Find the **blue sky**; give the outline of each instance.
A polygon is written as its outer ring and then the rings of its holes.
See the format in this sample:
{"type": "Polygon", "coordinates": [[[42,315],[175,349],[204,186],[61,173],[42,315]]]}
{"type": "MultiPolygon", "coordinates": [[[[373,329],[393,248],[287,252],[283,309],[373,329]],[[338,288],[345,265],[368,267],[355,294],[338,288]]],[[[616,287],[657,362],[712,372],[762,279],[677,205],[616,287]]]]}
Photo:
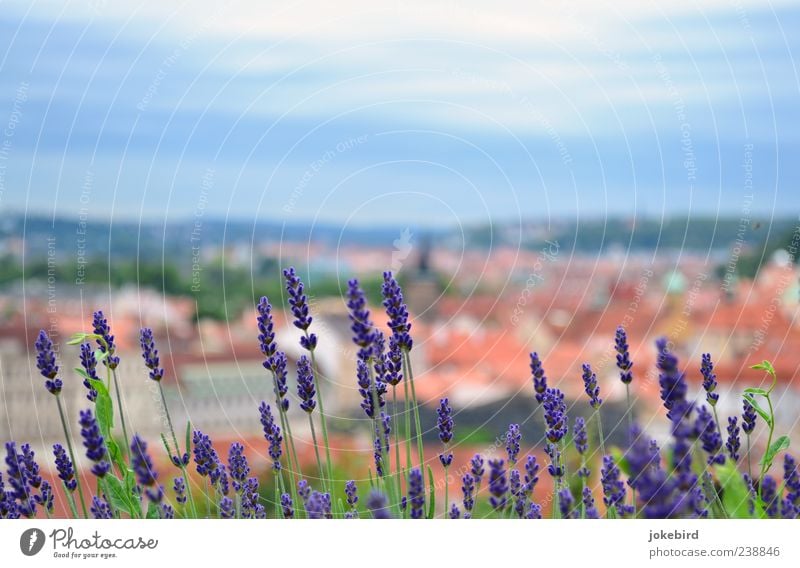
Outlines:
{"type": "Polygon", "coordinates": [[[0,149],[0,209],[75,216],[84,207],[93,218],[187,218],[199,210],[216,217],[366,224],[381,222],[437,225],[551,217],[579,218],[612,215],[741,215],[754,193],[754,211],[762,217],[790,214],[799,207],[800,82],[794,56],[800,46],[800,8],[783,2],[713,0],[708,2],[600,1],[563,5],[550,2],[386,2],[170,2],[95,2],[3,2],[0,12],[0,149]],[[752,161],[752,178],[742,163],[752,161]]]}

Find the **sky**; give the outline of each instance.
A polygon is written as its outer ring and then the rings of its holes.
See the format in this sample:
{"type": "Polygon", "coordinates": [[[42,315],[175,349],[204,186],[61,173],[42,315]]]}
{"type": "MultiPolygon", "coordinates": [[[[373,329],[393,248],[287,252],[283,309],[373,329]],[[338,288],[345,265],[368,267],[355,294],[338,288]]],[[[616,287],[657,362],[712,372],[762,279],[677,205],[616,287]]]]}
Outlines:
{"type": "Polygon", "coordinates": [[[764,0],[543,2],[417,1],[125,1],[1,2],[0,15],[0,212],[164,221],[195,216],[361,225],[397,223],[437,226],[549,218],[581,219],[614,216],[786,216],[799,211],[800,81],[794,57],[800,47],[800,8],[790,2],[764,0]]]}

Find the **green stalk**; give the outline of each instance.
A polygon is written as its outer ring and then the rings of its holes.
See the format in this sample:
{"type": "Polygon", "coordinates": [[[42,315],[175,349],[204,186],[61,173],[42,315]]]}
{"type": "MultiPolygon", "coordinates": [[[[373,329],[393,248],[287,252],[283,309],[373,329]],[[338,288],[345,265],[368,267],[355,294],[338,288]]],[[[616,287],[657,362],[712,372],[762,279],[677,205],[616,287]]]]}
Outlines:
{"type": "Polygon", "coordinates": [[[627,406],[628,422],[629,430],[633,427],[633,410],[630,389],[630,385],[629,383],[625,385],[626,387],[626,396],[627,406]]]}
{"type": "Polygon", "coordinates": [[[316,437],[315,429],[311,413],[308,413],[313,445],[316,457],[319,472],[318,474],[322,483],[324,491],[328,491],[324,471],[323,469],[316,437]]]}
{"type": "MultiPolygon", "coordinates": [[[[316,362],[314,349],[310,349],[310,353],[312,370],[317,393],[317,397],[320,413],[323,438],[325,447],[327,466],[327,476],[330,482],[333,483],[332,463],[326,418],[324,410],[322,390],[320,382],[321,377],[316,362]]],[[[309,336],[307,330],[304,333],[308,339],[309,336]]],[[[322,474],[322,470],[319,472],[322,474]]]]}
{"type": "Polygon", "coordinates": [[[747,444],[747,451],[748,471],[748,475],[752,481],[752,471],[751,448],[751,438],[749,433],[746,434],[747,444]]]}
{"type": "Polygon", "coordinates": [[[127,431],[121,397],[121,392],[117,376],[116,369],[109,369],[109,372],[112,374],[120,417],[120,422],[122,427],[125,444],[125,449],[124,454],[127,456],[130,449],[130,442],[127,431]]]}
{"type": "Polygon", "coordinates": [[[407,374],[405,358],[402,359],[402,364],[404,375],[404,415],[405,429],[406,463],[406,470],[409,471],[414,467],[411,459],[411,416],[410,407],[411,401],[409,391],[409,382],[407,374]]]}
{"type": "Polygon", "coordinates": [[[397,402],[396,385],[392,385],[392,392],[393,402],[392,417],[395,441],[395,464],[396,470],[394,476],[395,477],[396,493],[398,498],[396,503],[398,504],[402,489],[401,484],[401,465],[400,452],[399,429],[398,413],[397,410],[398,406],[397,402]]]}
{"type": "Polygon", "coordinates": [[[282,428],[286,436],[287,461],[290,469],[291,485],[291,493],[294,504],[298,499],[297,490],[297,478],[294,473],[296,472],[298,476],[302,477],[302,473],[288,417],[282,403],[282,400],[278,392],[277,378],[273,368],[271,370],[274,390],[282,428]],[[294,459],[294,465],[291,464],[294,459]]]}
{"type": "Polygon", "coordinates": [[[596,414],[596,419],[598,427],[598,434],[601,452],[602,456],[606,455],[605,451],[604,436],[602,424],[602,420],[599,407],[595,412],[596,414]]]}
{"type": "Polygon", "coordinates": [[[60,418],[65,435],[67,446],[75,471],[75,476],[77,483],[77,487],[78,491],[84,518],[88,518],[82,486],[79,471],[80,471],[78,462],[76,461],[71,439],[70,432],[65,416],[61,400],[60,395],[56,395],[56,400],[60,418]]]}
{"type": "MultiPolygon", "coordinates": [[[[194,517],[197,518],[197,511],[191,487],[191,481],[187,473],[185,465],[183,463],[182,456],[173,425],[166,400],[165,395],[161,381],[158,381],[159,389],[160,394],[165,414],[167,418],[168,424],[178,460],[180,464],[180,468],[186,483],[188,501],[194,517]]],[[[187,453],[190,448],[186,448],[187,453]]],[[[116,373],[114,375],[116,381],[116,373]]],[[[122,421],[124,430],[124,420],[123,423],[122,421]]]]}
{"type": "Polygon", "coordinates": [[[62,486],[68,502],[73,518],[77,519],[79,516],[75,503],[74,496],[71,491],[67,489],[66,483],[62,481],[62,486]]]}
{"type": "MultiPolygon", "coordinates": [[[[767,443],[767,449],[771,448],[775,425],[774,422],[774,411],[769,392],[765,397],[769,407],[769,411],[771,419],[768,425],[769,427],[769,431],[767,443]]],[[[763,503],[763,480],[767,471],[767,463],[766,459],[762,459],[761,469],[759,477],[759,495],[763,503]]],[[[749,444],[749,437],[748,442],[749,444]]]]}
{"type": "MultiPolygon", "coordinates": [[[[420,468],[424,468],[424,456],[422,436],[422,431],[417,398],[415,392],[414,380],[410,357],[410,355],[407,349],[403,349],[403,351],[407,364],[408,375],[411,388],[412,400],[412,406],[414,413],[416,436],[419,459],[420,468]]],[[[424,495],[425,482],[423,474],[423,493],[424,495]]]]}

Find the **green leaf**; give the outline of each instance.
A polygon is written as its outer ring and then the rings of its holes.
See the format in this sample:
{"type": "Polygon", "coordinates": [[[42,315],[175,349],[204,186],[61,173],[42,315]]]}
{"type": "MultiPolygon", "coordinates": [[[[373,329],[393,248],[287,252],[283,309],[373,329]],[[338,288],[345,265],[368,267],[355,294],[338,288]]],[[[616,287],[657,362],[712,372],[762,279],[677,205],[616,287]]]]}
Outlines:
{"type": "Polygon", "coordinates": [[[132,518],[140,517],[138,509],[132,494],[124,484],[116,477],[110,473],[104,476],[100,481],[101,487],[108,498],[113,508],[127,513],[132,518]]]}
{"type": "Polygon", "coordinates": [[[745,394],[746,393],[765,396],[769,394],[767,390],[760,388],[754,387],[751,387],[744,389],[745,394]]]}
{"type": "Polygon", "coordinates": [[[777,454],[782,451],[788,448],[790,444],[790,440],[788,436],[784,435],[775,440],[766,451],[760,463],[766,466],[767,471],[770,468],[777,454]]]}
{"type": "Polygon", "coordinates": [[[777,376],[776,375],[774,368],[771,362],[767,360],[765,360],[761,363],[751,366],[752,369],[765,371],[773,377],[777,376]]]}
{"type": "Polygon", "coordinates": [[[433,473],[431,467],[427,466],[428,479],[429,485],[429,506],[427,518],[433,519],[435,514],[435,489],[433,473]]]}
{"type": "Polygon", "coordinates": [[[146,516],[147,519],[160,519],[160,513],[158,505],[156,503],[150,502],[147,509],[146,516]]]}
{"type": "Polygon", "coordinates": [[[729,518],[753,518],[750,512],[749,503],[753,496],[749,491],[746,483],[733,462],[729,461],[722,465],[715,466],[716,473],[721,485],[722,491],[722,502],[726,513],[729,518]]]}
{"type": "Polygon", "coordinates": [[[746,392],[743,396],[754,408],[757,413],[761,416],[771,428],[773,424],[773,419],[771,415],[760,406],[752,394],[746,392]]]}
{"type": "Polygon", "coordinates": [[[67,342],[67,345],[77,345],[83,343],[86,339],[86,333],[74,333],[67,342]]]}

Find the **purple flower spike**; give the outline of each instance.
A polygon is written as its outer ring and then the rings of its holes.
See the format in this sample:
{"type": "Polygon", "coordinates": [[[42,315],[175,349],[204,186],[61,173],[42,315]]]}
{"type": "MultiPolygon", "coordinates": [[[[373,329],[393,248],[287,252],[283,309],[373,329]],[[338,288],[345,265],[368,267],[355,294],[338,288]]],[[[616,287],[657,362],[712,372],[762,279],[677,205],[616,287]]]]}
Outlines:
{"type": "Polygon", "coordinates": [[[153,502],[160,502],[163,497],[163,488],[157,485],[158,474],[153,467],[152,461],[147,452],[147,444],[142,438],[135,434],[131,441],[131,465],[137,478],[137,482],[144,488],[149,499],[153,502]]]}
{"type": "Polygon", "coordinates": [[[508,503],[507,494],[509,489],[507,481],[507,476],[503,460],[499,459],[489,460],[488,464],[490,468],[489,477],[489,483],[490,503],[493,508],[498,511],[504,511],[508,503]]]}
{"type": "Polygon", "coordinates": [[[359,283],[357,279],[353,279],[348,282],[347,303],[353,336],[353,342],[359,347],[358,358],[365,361],[375,357],[377,355],[372,349],[377,333],[373,324],[370,319],[370,313],[368,309],[364,291],[359,287],[359,283]]]}
{"type": "Polygon", "coordinates": [[[521,434],[519,424],[510,424],[505,437],[506,445],[506,450],[508,458],[509,467],[513,468],[517,461],[520,449],[521,434]]]}
{"type": "Polygon", "coordinates": [[[471,474],[475,480],[476,484],[480,484],[482,478],[485,472],[484,464],[484,460],[479,453],[474,455],[470,462],[471,468],[471,474]]]}
{"type": "Polygon", "coordinates": [[[35,348],[37,352],[37,366],[42,376],[45,377],[45,387],[52,395],[59,395],[63,386],[63,382],[57,375],[59,368],[56,362],[56,357],[52,341],[44,330],[41,330],[35,343],[35,348]]]}
{"type": "Polygon", "coordinates": [[[163,378],[164,372],[163,368],[159,367],[160,361],[158,351],[155,346],[154,338],[152,329],[143,327],[140,331],[140,343],[142,351],[142,355],[146,366],[150,371],[149,375],[152,380],[158,382],[163,378]]]}
{"type": "Polygon", "coordinates": [[[465,512],[464,517],[466,518],[470,518],[474,507],[475,479],[470,473],[465,473],[462,478],[463,507],[465,512]]]}
{"type": "Polygon", "coordinates": [[[566,519],[575,518],[575,511],[574,507],[575,501],[570,489],[565,487],[558,492],[559,502],[559,507],[561,518],[566,519]]]}
{"type": "Polygon", "coordinates": [[[283,271],[284,278],[286,282],[286,288],[292,313],[294,317],[293,325],[304,332],[304,336],[301,339],[301,346],[305,349],[309,351],[313,350],[317,344],[317,335],[307,332],[313,320],[310,314],[307,296],[304,291],[304,286],[294,268],[291,267],[283,271]]]}
{"type": "Polygon", "coordinates": [[[79,423],[81,427],[81,435],[83,439],[83,444],[86,449],[86,455],[94,464],[91,469],[92,473],[96,476],[101,478],[104,477],[111,467],[110,463],[106,460],[107,452],[103,436],[101,435],[99,427],[95,418],[89,409],[80,412],[80,416],[79,423]]]}
{"type": "Polygon", "coordinates": [[[412,519],[419,519],[423,518],[425,501],[425,497],[423,491],[423,479],[421,471],[417,468],[413,468],[409,473],[408,480],[408,500],[410,504],[410,515],[412,519]]]}
{"type": "Polygon", "coordinates": [[[302,402],[300,404],[301,409],[308,413],[312,413],[316,406],[315,397],[316,393],[311,365],[309,358],[304,355],[298,360],[297,367],[297,393],[302,402]]]}
{"type": "Polygon", "coordinates": [[[291,496],[287,493],[283,493],[281,496],[280,501],[283,517],[283,518],[288,519],[294,518],[294,513],[293,502],[291,496]]]}
{"type": "Polygon", "coordinates": [[[698,408],[698,414],[695,425],[695,429],[699,434],[703,449],[708,453],[708,464],[725,464],[725,455],[721,452],[722,448],[722,438],[713,416],[704,405],[698,408]]]}
{"type": "Polygon", "coordinates": [[[269,443],[269,454],[273,461],[273,470],[278,472],[281,468],[280,459],[282,455],[282,445],[283,439],[280,426],[275,421],[269,405],[262,401],[259,408],[260,416],[260,420],[262,425],[265,438],[269,443]]]}
{"type": "Polygon", "coordinates": [[[409,321],[409,312],[404,300],[401,288],[391,272],[384,272],[383,277],[384,281],[382,286],[383,304],[389,319],[389,326],[396,338],[398,346],[401,350],[410,351],[413,345],[413,342],[410,335],[411,325],[409,321]]]}
{"type": "Polygon", "coordinates": [[[93,496],[92,501],[90,508],[93,518],[98,519],[111,519],[113,516],[111,509],[107,502],[103,499],[97,496],[93,496]]]}
{"type": "Polygon", "coordinates": [[[246,458],[244,454],[244,446],[237,442],[233,442],[230,447],[228,458],[228,468],[230,477],[233,481],[233,487],[236,492],[240,492],[244,488],[250,469],[246,458]]]}
{"type": "Polygon", "coordinates": [[[627,341],[627,335],[623,327],[617,327],[615,338],[615,349],[617,353],[616,360],[616,364],[620,372],[620,379],[623,384],[628,385],[632,382],[633,378],[632,371],[633,364],[630,359],[629,348],[627,341]]]}
{"type": "Polygon", "coordinates": [[[108,350],[107,356],[103,361],[106,366],[114,370],[119,364],[120,358],[115,356],[116,346],[115,348],[114,337],[111,333],[109,324],[102,311],[96,311],[93,315],[93,328],[94,334],[102,336],[104,343],[99,340],[97,342],[101,352],[104,353],[108,350]]]}
{"type": "Polygon", "coordinates": [[[620,471],[611,455],[603,456],[603,465],[601,469],[601,482],[603,489],[604,499],[604,503],[608,509],[613,508],[619,517],[624,517],[633,512],[633,506],[625,505],[626,491],[625,484],[621,479],[620,471]]]}
{"type": "MultiPolygon", "coordinates": [[[[97,363],[92,346],[88,343],[83,343],[80,347],[80,361],[84,371],[88,377],[94,380],[100,380],[96,373],[96,367],[97,363]]],[[[92,402],[95,402],[97,397],[97,392],[88,380],[84,378],[83,383],[87,390],[87,399],[92,402]]]]}
{"type": "Polygon", "coordinates": [[[453,503],[449,512],[449,518],[452,519],[460,519],[461,517],[461,513],[458,507],[455,503],[453,503]]]}
{"type": "Polygon", "coordinates": [[[366,505],[374,519],[391,519],[392,517],[386,496],[381,492],[377,490],[372,490],[368,496],[366,501],[366,505]]]}
{"type": "Polygon", "coordinates": [[[582,493],[582,500],[584,508],[585,514],[586,519],[599,519],[599,514],[597,509],[595,506],[595,501],[590,488],[585,486],[582,493]]]}
{"type": "Polygon", "coordinates": [[[176,497],[176,502],[180,504],[185,504],[187,500],[186,485],[183,477],[175,477],[173,483],[173,489],[175,493],[176,497]]]}
{"type": "Polygon", "coordinates": [[[712,407],[716,406],[719,399],[719,393],[714,392],[717,386],[716,376],[713,371],[713,363],[710,354],[706,353],[702,355],[701,372],[703,379],[703,387],[706,392],[706,397],[707,401],[712,407]]]}
{"type": "Polygon", "coordinates": [[[276,353],[277,346],[275,342],[275,338],[273,318],[271,313],[272,307],[266,296],[262,296],[257,306],[257,325],[259,333],[258,338],[260,349],[265,358],[264,366],[268,368],[268,362],[276,353]]]}
{"type": "Polygon", "coordinates": [[[726,448],[731,459],[735,462],[739,460],[740,439],[739,437],[740,429],[738,425],[738,416],[733,416],[728,418],[728,424],[727,429],[728,437],[726,443],[726,448]]]}
{"type": "Polygon", "coordinates": [[[753,431],[756,425],[757,415],[754,407],[745,399],[743,402],[742,429],[745,434],[750,435],[753,431]]]}
{"type": "Polygon", "coordinates": [[[589,396],[590,402],[590,406],[594,409],[598,409],[603,401],[599,396],[600,393],[596,375],[592,370],[590,364],[583,364],[582,366],[583,372],[582,377],[584,384],[586,394],[589,396]]]}
{"type": "Polygon", "coordinates": [[[233,500],[228,497],[223,497],[219,503],[219,510],[220,518],[225,519],[232,519],[235,513],[233,500]]]}
{"type": "Polygon", "coordinates": [[[77,481],[75,478],[75,473],[74,466],[63,446],[59,444],[53,444],[53,450],[58,477],[62,480],[67,490],[73,493],[77,487],[77,481]]]}
{"type": "Polygon", "coordinates": [[[544,399],[544,395],[547,389],[547,378],[545,375],[541,360],[537,352],[532,352],[530,355],[530,366],[533,380],[536,402],[542,403],[544,399]]]}
{"type": "Polygon", "coordinates": [[[558,443],[567,433],[568,429],[566,411],[566,404],[564,401],[564,395],[558,388],[548,388],[545,393],[543,401],[545,424],[546,422],[546,437],[550,443],[558,443]]]}

